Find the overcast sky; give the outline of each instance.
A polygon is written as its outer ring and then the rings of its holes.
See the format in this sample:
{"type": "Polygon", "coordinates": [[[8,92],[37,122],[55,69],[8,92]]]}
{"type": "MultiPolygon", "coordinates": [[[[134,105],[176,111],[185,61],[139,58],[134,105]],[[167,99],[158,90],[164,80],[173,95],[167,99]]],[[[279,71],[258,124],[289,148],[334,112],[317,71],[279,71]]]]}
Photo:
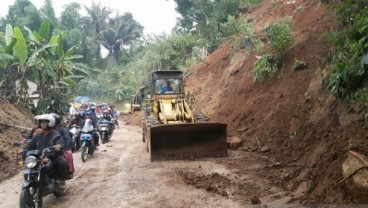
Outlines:
{"type": "MultiPolygon", "coordinates": [[[[172,29],[175,25],[176,19],[179,15],[175,10],[176,5],[174,0],[94,0],[95,3],[101,2],[101,6],[105,6],[120,12],[121,15],[125,13],[125,12],[129,12],[133,14],[133,18],[142,25],[144,26],[144,33],[147,34],[155,33],[156,34],[160,34],[163,32],[170,34],[172,29]]],[[[89,8],[92,4],[92,0],[51,0],[57,17],[60,17],[60,13],[64,10],[64,6],[70,3],[75,2],[86,5],[89,8]]],[[[7,14],[9,6],[14,4],[15,0],[1,0],[0,13],[0,17],[5,17],[7,14]]],[[[29,0],[38,8],[42,7],[44,3],[44,0],[29,0]]],[[[86,13],[82,13],[83,15],[86,13]]]]}

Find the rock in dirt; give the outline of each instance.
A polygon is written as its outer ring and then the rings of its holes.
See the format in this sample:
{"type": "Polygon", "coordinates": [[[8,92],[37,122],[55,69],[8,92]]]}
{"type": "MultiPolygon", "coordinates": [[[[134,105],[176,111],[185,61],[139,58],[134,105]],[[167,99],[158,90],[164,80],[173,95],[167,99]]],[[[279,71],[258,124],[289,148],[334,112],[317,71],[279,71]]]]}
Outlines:
{"type": "Polygon", "coordinates": [[[241,145],[242,147],[243,141],[242,142],[241,138],[235,136],[230,138],[230,142],[228,144],[228,148],[231,149],[235,150],[236,149],[240,147],[241,145]]]}
{"type": "Polygon", "coordinates": [[[260,150],[260,152],[265,153],[270,151],[271,150],[270,147],[266,146],[263,146],[260,150]]]}
{"type": "Polygon", "coordinates": [[[360,154],[356,152],[350,151],[347,158],[346,159],[342,165],[342,173],[344,177],[352,176],[348,178],[345,181],[346,186],[348,187],[354,198],[358,203],[368,203],[368,168],[362,168],[364,167],[368,167],[368,158],[364,155],[360,154]],[[354,171],[356,173],[352,175],[351,175],[354,171]]]}
{"type": "Polygon", "coordinates": [[[250,200],[251,204],[261,204],[261,200],[256,196],[253,196],[253,198],[252,196],[250,200]]]}

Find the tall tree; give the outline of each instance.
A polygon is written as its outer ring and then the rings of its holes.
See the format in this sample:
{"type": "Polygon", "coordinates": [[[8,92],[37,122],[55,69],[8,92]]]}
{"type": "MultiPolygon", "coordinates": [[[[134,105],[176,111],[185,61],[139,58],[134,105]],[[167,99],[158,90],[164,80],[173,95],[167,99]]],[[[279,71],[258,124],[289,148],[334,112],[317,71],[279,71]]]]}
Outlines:
{"type": "Polygon", "coordinates": [[[102,7],[100,2],[96,4],[93,0],[92,5],[89,9],[88,7],[84,5],[89,17],[91,18],[90,22],[87,21],[84,23],[89,24],[90,28],[84,27],[85,30],[87,35],[91,38],[90,42],[95,50],[95,57],[94,57],[97,61],[100,57],[101,48],[100,45],[100,32],[105,28],[107,23],[108,17],[111,13],[111,12],[110,8],[106,7],[102,7]]]}
{"type": "Polygon", "coordinates": [[[32,30],[37,30],[40,26],[42,21],[41,18],[40,14],[35,6],[28,0],[16,0],[14,4],[10,6],[9,7],[8,14],[6,18],[8,23],[12,25],[19,26],[26,26],[32,30]]]}
{"type": "Polygon", "coordinates": [[[117,65],[117,61],[119,56],[121,55],[121,50],[124,48],[122,47],[129,48],[132,46],[133,42],[141,37],[143,33],[143,27],[139,23],[134,20],[131,13],[126,13],[121,16],[117,15],[115,18],[111,19],[106,29],[101,32],[100,42],[108,51],[108,67],[110,68],[117,65]]]}
{"type": "Polygon", "coordinates": [[[80,24],[80,20],[81,16],[79,13],[79,11],[81,8],[80,4],[76,3],[72,3],[67,5],[66,5],[65,9],[61,12],[61,24],[67,28],[70,29],[77,28],[81,28],[80,24]]]}
{"type": "Polygon", "coordinates": [[[43,7],[40,10],[40,14],[43,20],[51,23],[52,27],[56,27],[58,23],[58,21],[56,17],[55,13],[51,0],[45,0],[44,3],[43,7]]]}
{"type": "Polygon", "coordinates": [[[221,23],[227,22],[227,16],[229,15],[234,16],[238,10],[241,5],[244,4],[244,0],[175,0],[177,4],[176,10],[183,16],[179,19],[178,24],[179,29],[185,32],[189,32],[190,31],[196,34],[206,38],[216,47],[219,41],[220,34],[220,27],[221,23]]]}

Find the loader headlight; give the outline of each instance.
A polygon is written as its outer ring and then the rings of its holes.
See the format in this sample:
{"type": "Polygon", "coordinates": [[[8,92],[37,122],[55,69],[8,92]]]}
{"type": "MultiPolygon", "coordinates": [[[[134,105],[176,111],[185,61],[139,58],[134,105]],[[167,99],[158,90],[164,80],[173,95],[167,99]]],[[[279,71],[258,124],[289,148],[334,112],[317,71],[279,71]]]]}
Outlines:
{"type": "Polygon", "coordinates": [[[28,156],[28,158],[27,156],[24,163],[26,167],[30,169],[36,166],[37,162],[37,161],[36,157],[32,156],[28,156]]]}

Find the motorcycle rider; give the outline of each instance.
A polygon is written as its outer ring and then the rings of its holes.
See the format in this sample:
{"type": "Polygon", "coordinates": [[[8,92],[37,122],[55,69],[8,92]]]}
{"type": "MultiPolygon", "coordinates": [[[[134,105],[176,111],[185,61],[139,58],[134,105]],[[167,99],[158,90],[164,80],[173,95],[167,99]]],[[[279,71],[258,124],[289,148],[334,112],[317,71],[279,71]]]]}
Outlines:
{"type": "Polygon", "coordinates": [[[111,116],[109,115],[107,110],[105,110],[104,109],[103,114],[100,120],[100,121],[105,120],[107,120],[109,123],[108,124],[109,134],[111,137],[112,133],[112,124],[110,122],[111,122],[111,116]]]}
{"type": "Polygon", "coordinates": [[[33,136],[37,134],[42,132],[42,130],[37,119],[39,115],[37,115],[34,117],[34,121],[36,126],[32,128],[31,132],[27,135],[26,140],[29,141],[31,140],[33,136]]]}
{"type": "Polygon", "coordinates": [[[85,119],[81,124],[82,129],[83,127],[84,126],[87,119],[90,119],[92,122],[91,123],[93,127],[94,131],[93,130],[92,136],[95,142],[96,146],[99,146],[99,136],[96,132],[98,128],[97,127],[97,121],[92,118],[92,112],[90,111],[88,111],[85,116],[85,119]]]}
{"type": "Polygon", "coordinates": [[[79,113],[78,113],[74,115],[74,119],[71,120],[68,125],[68,128],[71,128],[74,124],[78,126],[81,126],[82,121],[83,123],[82,114],[81,116],[82,112],[81,112],[79,113]]]}
{"type": "MultiPolygon", "coordinates": [[[[78,128],[82,128],[82,127],[81,123],[82,124],[84,120],[83,120],[85,116],[85,113],[82,111],[80,112],[76,114],[75,113],[75,118],[72,120],[70,122],[68,126],[69,129],[73,127],[74,124],[77,125],[78,128]]],[[[81,144],[80,139],[81,132],[79,131],[75,138],[76,142],[76,147],[77,151],[79,149],[81,144]]]]}
{"type": "Polygon", "coordinates": [[[114,106],[112,106],[111,111],[111,116],[114,118],[115,124],[117,127],[118,128],[119,128],[118,117],[118,113],[116,109],[115,110],[114,106]]]}
{"type": "Polygon", "coordinates": [[[92,112],[91,116],[94,121],[95,119],[96,123],[98,119],[95,110],[96,112],[96,107],[93,103],[90,107],[90,112],[92,112]]]}
{"type": "Polygon", "coordinates": [[[68,164],[63,155],[63,147],[64,143],[63,139],[60,134],[57,130],[53,129],[55,125],[55,118],[49,114],[44,114],[37,117],[37,119],[42,130],[42,132],[33,136],[31,140],[24,149],[23,154],[23,159],[25,159],[27,151],[32,150],[37,150],[42,151],[46,148],[50,148],[53,147],[56,153],[54,157],[50,158],[53,164],[52,169],[53,169],[52,173],[52,177],[57,180],[64,180],[68,179],[68,173],[69,169],[68,164]]]}
{"type": "Polygon", "coordinates": [[[73,178],[74,171],[75,171],[74,167],[72,150],[71,149],[73,144],[72,143],[72,139],[70,134],[69,131],[61,126],[61,121],[62,119],[60,115],[55,113],[53,113],[49,114],[55,118],[55,125],[54,129],[58,131],[62,137],[64,142],[63,148],[64,152],[64,157],[68,163],[69,169],[69,171],[68,178],[71,179],[73,178]]]}

